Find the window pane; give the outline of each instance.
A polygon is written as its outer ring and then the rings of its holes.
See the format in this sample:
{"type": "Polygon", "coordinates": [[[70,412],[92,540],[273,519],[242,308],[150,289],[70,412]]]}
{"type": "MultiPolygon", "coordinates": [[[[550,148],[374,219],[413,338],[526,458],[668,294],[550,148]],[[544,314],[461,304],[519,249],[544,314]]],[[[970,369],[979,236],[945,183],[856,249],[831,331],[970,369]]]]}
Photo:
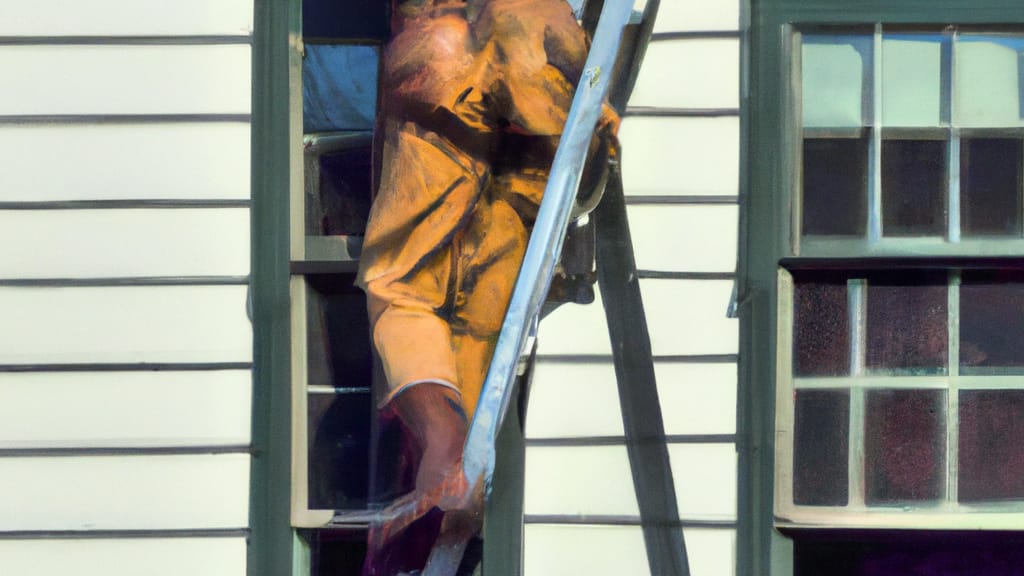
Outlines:
{"type": "Polygon", "coordinates": [[[867,325],[867,345],[866,366],[872,370],[919,374],[945,373],[947,364],[947,291],[945,273],[903,273],[898,276],[878,275],[868,280],[867,325]]]}
{"type": "Polygon", "coordinates": [[[882,178],[883,234],[887,236],[910,236],[921,235],[944,236],[946,232],[947,146],[946,141],[918,140],[885,140],[882,145],[882,178]]]}
{"type": "Polygon", "coordinates": [[[803,37],[802,54],[802,64],[803,126],[808,127],[853,127],[865,124],[863,114],[865,103],[865,93],[871,68],[873,40],[870,36],[818,36],[808,35],[803,37]]]}
{"type": "Polygon", "coordinates": [[[991,34],[987,35],[964,35],[958,38],[954,52],[955,66],[954,92],[956,122],[962,126],[995,127],[1020,126],[1024,117],[1022,111],[1020,63],[1024,45],[1024,38],[1014,35],[991,34]]]}
{"type": "Polygon", "coordinates": [[[308,447],[309,469],[308,505],[310,509],[352,509],[365,507],[368,492],[370,420],[373,409],[370,392],[368,388],[364,392],[339,394],[310,394],[308,398],[308,447]]]}
{"type": "Polygon", "coordinates": [[[365,231],[365,224],[368,219],[371,201],[371,178],[372,172],[371,149],[368,145],[354,148],[338,150],[315,157],[306,156],[306,163],[316,163],[312,170],[306,170],[309,179],[306,183],[306,232],[310,235],[362,235],[365,231]]]}
{"type": "Polygon", "coordinates": [[[798,376],[828,376],[849,375],[850,369],[849,318],[846,279],[837,275],[799,273],[795,276],[796,282],[794,296],[794,373],[798,376]]]}
{"type": "Polygon", "coordinates": [[[959,500],[963,502],[1024,498],[1024,390],[1008,390],[1004,391],[961,391],[960,396],[959,481],[959,500]]]}
{"type": "Polygon", "coordinates": [[[372,362],[368,322],[364,294],[352,285],[353,280],[351,275],[307,275],[307,360],[308,384],[313,385],[343,387],[369,387],[371,382],[372,362]]]}
{"type": "Polygon", "coordinates": [[[943,37],[926,35],[890,35],[883,39],[882,75],[883,121],[886,126],[936,126],[940,124],[942,115],[942,91],[943,37]]]}
{"type": "Polygon", "coordinates": [[[805,139],[803,147],[803,200],[802,233],[806,235],[843,235],[864,236],[867,217],[868,142],[866,138],[858,139],[805,139]]]}
{"type": "Polygon", "coordinates": [[[797,390],[795,397],[795,408],[793,493],[794,503],[801,505],[844,506],[848,501],[849,395],[849,391],[797,390]]]}
{"type": "Polygon", "coordinates": [[[945,391],[931,390],[867,391],[865,413],[865,500],[870,505],[915,501],[937,500],[943,496],[945,472],[945,391]]]}
{"type": "Polygon", "coordinates": [[[1013,368],[1019,373],[1024,364],[1024,347],[1020,346],[1024,339],[1024,274],[1017,272],[965,272],[960,290],[960,360],[961,372],[968,374],[988,373],[1013,368]]]}
{"type": "Polygon", "coordinates": [[[1020,139],[1000,138],[966,138],[961,141],[961,223],[963,235],[1021,235],[1021,171],[1022,143],[1020,139]]]}

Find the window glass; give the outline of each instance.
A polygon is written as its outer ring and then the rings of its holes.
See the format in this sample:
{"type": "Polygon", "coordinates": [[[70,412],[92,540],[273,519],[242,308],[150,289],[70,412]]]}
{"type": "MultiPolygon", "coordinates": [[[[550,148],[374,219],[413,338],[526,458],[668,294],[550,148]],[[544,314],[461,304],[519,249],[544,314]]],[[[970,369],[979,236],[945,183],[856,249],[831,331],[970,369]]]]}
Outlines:
{"type": "Polygon", "coordinates": [[[866,396],[865,421],[865,500],[868,505],[882,505],[918,501],[936,501],[943,497],[945,485],[945,392],[936,390],[884,390],[868,392],[866,396]]]}
{"type": "Polygon", "coordinates": [[[864,138],[849,139],[839,138],[806,138],[803,144],[803,232],[808,235],[839,235],[864,236],[867,221],[868,140],[864,138]]]}
{"type": "Polygon", "coordinates": [[[947,296],[944,275],[911,275],[901,274],[869,278],[867,293],[867,339],[866,364],[869,370],[915,374],[945,373],[947,362],[947,296]]]}
{"type": "Polygon", "coordinates": [[[960,369],[963,374],[1024,373],[1024,322],[1024,274],[1005,272],[965,272],[960,290],[960,328],[960,369]]]}
{"type": "Polygon", "coordinates": [[[947,189],[946,142],[931,140],[885,140],[882,144],[882,187],[883,235],[888,236],[943,236],[946,231],[946,193],[947,189]]]}
{"type": "Polygon", "coordinates": [[[955,119],[957,124],[970,127],[1003,127],[1024,125],[1024,101],[1021,97],[1021,83],[1020,64],[1024,47],[1024,36],[1006,34],[962,34],[954,47],[955,77],[953,82],[955,119]]]}
{"type": "Polygon", "coordinates": [[[873,44],[871,36],[825,36],[807,35],[803,37],[802,58],[803,123],[804,127],[858,127],[865,124],[864,109],[868,100],[865,95],[872,61],[873,44]]]}
{"type": "Polygon", "coordinates": [[[793,497],[798,505],[843,506],[847,504],[849,495],[848,475],[849,451],[849,392],[844,390],[808,390],[797,392],[795,396],[795,413],[793,483],[793,497]]]}
{"type": "Polygon", "coordinates": [[[882,113],[884,125],[905,127],[920,126],[938,126],[942,120],[942,85],[944,46],[942,36],[893,34],[882,38],[882,113]]]}
{"type": "Polygon", "coordinates": [[[964,502],[979,502],[1012,499],[1024,499],[1024,390],[973,390],[960,392],[959,451],[959,501],[964,502]]]}
{"type": "Polygon", "coordinates": [[[962,139],[960,163],[961,224],[964,236],[1012,235],[1021,236],[1021,217],[1022,155],[1022,140],[1018,138],[994,138],[977,137],[962,139]]]}
{"type": "Polygon", "coordinates": [[[818,274],[800,277],[794,293],[794,352],[795,374],[802,376],[831,376],[848,375],[850,371],[849,313],[846,279],[837,275],[818,274]]]}

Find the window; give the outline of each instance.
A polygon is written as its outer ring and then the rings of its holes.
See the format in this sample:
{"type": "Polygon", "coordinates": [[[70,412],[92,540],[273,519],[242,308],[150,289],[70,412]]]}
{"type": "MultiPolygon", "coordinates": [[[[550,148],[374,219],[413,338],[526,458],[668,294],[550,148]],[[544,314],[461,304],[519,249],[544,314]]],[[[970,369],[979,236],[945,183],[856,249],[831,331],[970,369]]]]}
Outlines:
{"type": "Polygon", "coordinates": [[[293,56],[291,103],[294,121],[291,156],[301,162],[301,168],[293,167],[290,192],[292,443],[291,521],[308,547],[309,574],[359,574],[367,536],[358,524],[337,530],[337,514],[364,511],[389,498],[387,470],[376,470],[371,444],[393,441],[388,435],[375,435],[376,417],[372,395],[373,361],[363,292],[354,285],[356,264],[371,203],[372,143],[380,47],[388,33],[386,3],[373,1],[329,2],[307,0],[302,3],[302,40],[293,56]]]}
{"type": "Polygon", "coordinates": [[[1012,257],[1022,249],[1022,174],[1024,127],[1024,31],[987,28],[876,25],[868,28],[803,28],[793,34],[794,77],[800,79],[793,104],[798,126],[792,257],[784,258],[778,272],[778,331],[775,508],[778,524],[785,526],[843,526],[865,528],[998,528],[1018,524],[1024,503],[1024,355],[1016,344],[1024,334],[1024,267],[1012,257]]]}

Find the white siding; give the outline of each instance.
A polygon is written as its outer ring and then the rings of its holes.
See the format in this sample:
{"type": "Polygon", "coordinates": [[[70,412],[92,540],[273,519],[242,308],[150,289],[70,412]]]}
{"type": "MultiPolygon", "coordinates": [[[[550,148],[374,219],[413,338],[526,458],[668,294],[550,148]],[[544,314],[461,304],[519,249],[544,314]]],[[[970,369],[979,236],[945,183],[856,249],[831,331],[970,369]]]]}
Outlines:
{"type": "Polygon", "coordinates": [[[246,572],[250,460],[252,328],[246,313],[250,250],[250,141],[253,0],[36,0],[0,3],[0,72],[15,88],[0,92],[0,154],[6,161],[0,180],[0,471],[0,573],[45,576],[61,574],[243,576],[246,572]]]}
{"type": "MultiPolygon", "coordinates": [[[[737,254],[740,177],[741,0],[672,0],[661,3],[655,33],[668,33],[650,44],[629,105],[632,111],[643,108],[643,114],[626,114],[621,127],[622,169],[630,229],[651,343],[668,452],[691,573],[695,576],[730,576],[735,573],[737,478],[736,433],[738,322],[728,317],[737,254]]],[[[540,324],[538,354],[527,418],[525,572],[527,576],[584,573],[590,575],[649,574],[648,562],[630,468],[601,294],[591,306],[563,305],[540,324]]]]}
{"type": "Polygon", "coordinates": [[[673,435],[711,435],[732,434],[736,433],[737,381],[737,367],[735,363],[710,364],[706,363],[656,363],[655,368],[666,434],[673,435]]]}
{"type": "Polygon", "coordinates": [[[524,539],[524,573],[533,576],[562,576],[572,574],[585,574],[589,576],[620,576],[624,575],[639,576],[648,573],[646,569],[646,553],[642,534],[639,528],[584,525],[580,526],[564,526],[532,525],[526,527],[524,539]]]}
{"type": "Polygon", "coordinates": [[[70,36],[103,35],[108,36],[169,35],[248,35],[252,31],[253,9],[252,0],[34,0],[30,2],[5,2],[0,5],[0,36],[70,36]]]}
{"type": "Polygon", "coordinates": [[[704,40],[679,40],[651,43],[645,55],[645,59],[630,101],[631,106],[655,106],[673,108],[736,108],[739,101],[739,39],[708,39],[704,40]]]}
{"type": "Polygon", "coordinates": [[[240,454],[222,455],[46,457],[0,458],[0,531],[43,530],[119,530],[216,529],[245,527],[248,522],[248,498],[249,456],[240,454]]]}
{"type": "Polygon", "coordinates": [[[637,205],[628,207],[630,227],[638,269],[668,272],[733,272],[735,268],[738,220],[738,207],[734,205],[684,206],[637,205]],[[715,242],[708,242],[707,238],[715,238],[715,242]]]}
{"type": "Polygon", "coordinates": [[[680,518],[687,520],[709,520],[728,521],[736,519],[736,506],[737,456],[734,444],[674,444],[669,446],[669,454],[672,466],[680,518]]]}
{"type": "Polygon", "coordinates": [[[245,276],[249,269],[249,210],[245,208],[230,209],[26,210],[0,211],[0,261],[6,263],[0,271],[0,278],[41,278],[70,277],[74,278],[166,276],[245,276]]]}
{"type": "Polygon", "coordinates": [[[7,46],[0,48],[0,76],[18,80],[18,89],[0,91],[0,113],[9,115],[102,114],[152,114],[249,113],[251,105],[250,47],[246,45],[171,46],[32,45],[28,46],[7,46]]]}
{"type": "MultiPolygon", "coordinates": [[[[734,354],[738,348],[738,321],[726,317],[733,282],[726,280],[671,280],[649,279],[640,281],[653,352],[657,355],[685,355],[734,354]]],[[[610,354],[611,350],[601,299],[599,295],[594,303],[586,306],[570,305],[561,307],[545,319],[541,326],[538,350],[540,354],[610,354]]]]}
{"type": "Polygon", "coordinates": [[[242,370],[162,372],[89,372],[0,374],[0,448],[107,447],[139,447],[245,445],[249,443],[252,388],[250,372],[242,370]]]}
{"type": "Polygon", "coordinates": [[[81,576],[135,576],[142,574],[149,576],[245,576],[246,543],[243,537],[228,538],[150,539],[145,540],[133,539],[107,540],[89,539],[67,540],[28,540],[0,541],[0,573],[24,576],[64,576],[71,573],[81,576]]]}
{"type": "Polygon", "coordinates": [[[529,405],[526,415],[526,426],[532,438],[560,438],[598,436],[623,436],[623,429],[617,387],[613,366],[610,362],[581,364],[558,363],[541,360],[535,366],[534,379],[529,392],[529,405]],[[572,406],[573,410],[566,410],[566,406],[572,406]]]}
{"type": "Polygon", "coordinates": [[[4,318],[4,327],[0,334],[0,363],[17,364],[115,362],[123,363],[200,362],[248,362],[252,356],[251,326],[246,316],[246,286],[133,286],[132,287],[0,288],[0,318],[4,318]]]}
{"type": "Polygon", "coordinates": [[[703,195],[736,196],[739,188],[739,120],[735,117],[711,118],[674,118],[628,117],[622,123],[620,137],[623,147],[622,170],[628,196],[651,195],[703,195]]]}
{"type": "Polygon", "coordinates": [[[672,0],[660,4],[658,17],[654,27],[655,32],[737,30],[740,26],[740,3],[735,0],[672,0]]]}
{"type": "Polygon", "coordinates": [[[627,453],[624,446],[590,446],[586,447],[533,447],[526,452],[526,481],[524,510],[526,514],[588,515],[619,515],[636,516],[639,512],[635,493],[633,489],[627,453]]]}
{"type": "Polygon", "coordinates": [[[46,124],[7,126],[0,129],[0,157],[5,158],[5,169],[0,172],[0,201],[125,200],[179,199],[206,200],[225,199],[244,200],[250,197],[250,131],[248,123],[205,123],[185,122],[173,124],[115,125],[79,124],[74,125],[46,124]]]}
{"type": "MultiPolygon", "coordinates": [[[[646,567],[646,553],[641,527],[587,525],[559,526],[538,524],[525,527],[526,552],[524,560],[526,573],[535,576],[560,576],[568,574],[586,574],[590,576],[637,576],[650,574],[646,567]]],[[[685,529],[684,533],[691,576],[731,576],[734,572],[735,533],[727,530],[685,529]]]]}

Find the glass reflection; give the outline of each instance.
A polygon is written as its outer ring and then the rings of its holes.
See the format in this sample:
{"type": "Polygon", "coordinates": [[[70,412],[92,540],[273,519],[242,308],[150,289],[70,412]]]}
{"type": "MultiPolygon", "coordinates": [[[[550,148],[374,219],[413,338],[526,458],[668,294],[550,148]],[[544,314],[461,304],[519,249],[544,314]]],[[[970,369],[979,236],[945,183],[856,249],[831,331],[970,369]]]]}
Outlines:
{"type": "Polygon", "coordinates": [[[898,274],[878,274],[868,278],[867,305],[867,343],[866,364],[869,369],[886,373],[921,374],[945,374],[948,361],[947,290],[945,273],[903,273],[898,274]]]}
{"type": "Polygon", "coordinates": [[[868,35],[819,36],[815,35],[804,35],[802,42],[802,111],[804,127],[857,127],[865,125],[864,110],[869,100],[866,96],[870,75],[873,50],[873,38],[868,35]]]}
{"type": "Polygon", "coordinates": [[[944,496],[946,430],[945,425],[945,390],[886,390],[866,392],[865,411],[865,500],[870,505],[880,505],[919,501],[936,501],[944,496]]]}
{"type": "Polygon", "coordinates": [[[960,369],[963,374],[1021,373],[1024,368],[1024,347],[1020,346],[1024,339],[1024,273],[1013,271],[964,271],[960,291],[960,369]]]}
{"type": "Polygon", "coordinates": [[[961,142],[961,221],[962,231],[965,236],[990,235],[1010,235],[1019,236],[1021,232],[1021,209],[1022,157],[1024,153],[1021,140],[1017,138],[964,138],[961,142]]]}
{"type": "Polygon", "coordinates": [[[1020,64],[1024,53],[1024,37],[1016,34],[961,34],[955,46],[955,76],[954,81],[955,119],[958,125],[969,127],[1008,127],[1024,125],[1024,102],[1021,88],[1022,80],[1020,64]]]}
{"type": "Polygon", "coordinates": [[[960,396],[959,478],[959,501],[964,502],[976,502],[1024,498],[1024,390],[987,391],[961,391],[960,396]]]}
{"type": "Polygon", "coordinates": [[[943,92],[943,68],[949,57],[948,38],[940,35],[908,34],[891,34],[884,37],[882,43],[882,66],[881,77],[883,121],[885,126],[913,127],[938,127],[946,116],[944,103],[948,101],[943,92]]]}
{"type": "Polygon", "coordinates": [[[833,376],[850,375],[850,363],[849,318],[846,278],[835,274],[828,274],[799,272],[794,274],[795,283],[794,304],[794,373],[798,376],[833,376]]]}
{"type": "Polygon", "coordinates": [[[797,390],[795,397],[795,409],[793,491],[794,503],[799,505],[844,506],[848,503],[849,407],[849,392],[845,390],[797,390]]]}
{"type": "Polygon", "coordinates": [[[839,235],[864,236],[867,218],[868,142],[866,138],[852,139],[808,139],[803,140],[803,196],[802,235],[839,235]]]}
{"type": "Polygon", "coordinates": [[[947,142],[939,140],[885,140],[882,144],[882,207],[883,235],[888,236],[945,236],[947,227],[946,212],[947,181],[947,142]]]}

